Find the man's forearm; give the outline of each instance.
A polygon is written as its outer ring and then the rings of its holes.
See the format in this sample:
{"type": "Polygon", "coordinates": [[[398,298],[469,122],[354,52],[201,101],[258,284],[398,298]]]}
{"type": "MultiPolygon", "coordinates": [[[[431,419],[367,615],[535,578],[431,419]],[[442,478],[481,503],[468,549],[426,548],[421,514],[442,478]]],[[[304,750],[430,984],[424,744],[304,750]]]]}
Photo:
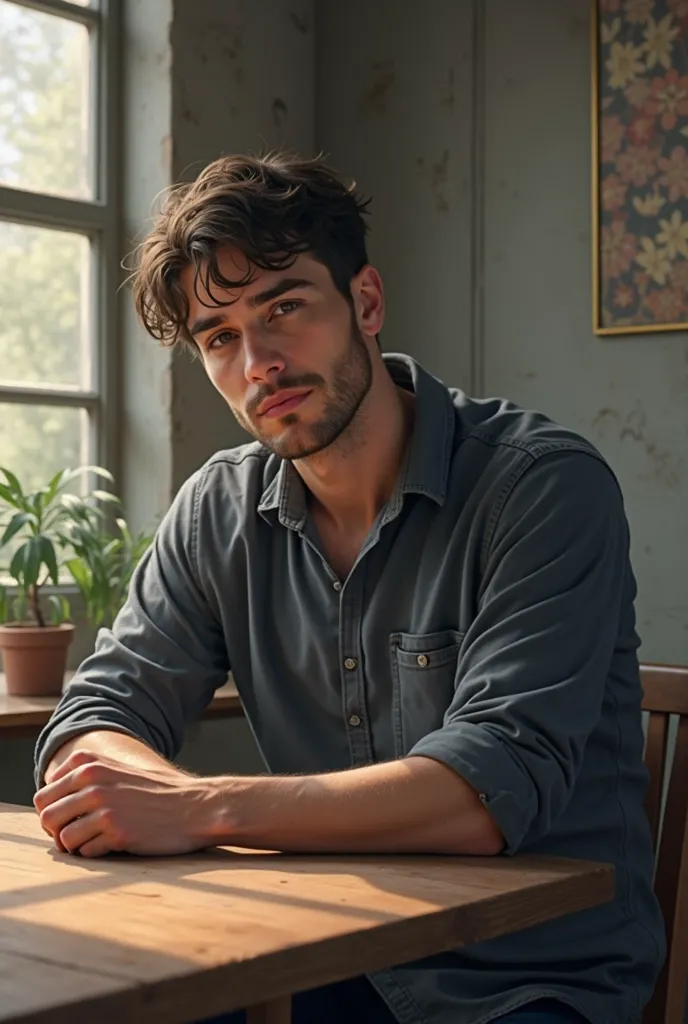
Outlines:
{"type": "Polygon", "coordinates": [[[346,852],[437,853],[494,855],[503,849],[503,837],[473,788],[447,766],[425,757],[411,757],[401,760],[323,775],[216,778],[213,782],[215,792],[207,822],[209,843],[303,852],[346,852]]]}
{"type": "Polygon", "coordinates": [[[74,737],[59,747],[49,763],[45,773],[45,782],[50,783],[53,774],[60,767],[73,751],[80,750],[113,758],[133,767],[153,767],[169,763],[142,740],[133,738],[127,734],[113,730],[93,730],[74,737]]]}

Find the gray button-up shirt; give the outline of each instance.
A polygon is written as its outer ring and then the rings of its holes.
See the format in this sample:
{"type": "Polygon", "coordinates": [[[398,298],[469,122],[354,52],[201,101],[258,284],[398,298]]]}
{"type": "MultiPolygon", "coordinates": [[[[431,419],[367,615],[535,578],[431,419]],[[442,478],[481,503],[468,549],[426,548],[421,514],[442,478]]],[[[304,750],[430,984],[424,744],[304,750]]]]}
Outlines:
{"type": "Polygon", "coordinates": [[[615,862],[618,893],[614,902],[512,935],[370,976],[401,1024],[478,1024],[539,996],[560,997],[597,1023],[624,1024],[640,1015],[664,954],[663,928],[652,888],[652,841],[642,805],[646,785],[629,537],[618,483],[593,446],[543,416],[495,399],[477,401],[446,387],[406,356],[385,356],[394,379],[417,394],[416,422],[395,490],[381,510],[346,581],[338,580],[319,548],[301,479],[292,466],[255,443],[217,454],[181,488],[134,577],[127,603],[111,631],[100,631],[95,653],[84,662],[37,743],[37,782],[58,746],[84,730],[111,728],[141,738],[170,759],[179,752],[187,723],[199,716],[231,669],[250,724],[269,769],[275,773],[318,773],[418,754],[444,762],[475,786],[505,836],[507,856],[519,850],[615,862]]]}

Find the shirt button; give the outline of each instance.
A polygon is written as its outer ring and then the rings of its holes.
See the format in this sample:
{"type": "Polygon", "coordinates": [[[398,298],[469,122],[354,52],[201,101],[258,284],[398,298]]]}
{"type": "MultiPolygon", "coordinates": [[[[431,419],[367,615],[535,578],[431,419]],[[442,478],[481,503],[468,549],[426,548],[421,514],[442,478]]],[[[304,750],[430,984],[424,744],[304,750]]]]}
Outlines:
{"type": "Polygon", "coordinates": [[[429,661],[428,657],[424,654],[419,654],[417,658],[417,662],[418,666],[422,668],[427,667],[429,661]]]}
{"type": "Polygon", "coordinates": [[[342,590],[342,586],[341,582],[337,580],[333,584],[333,588],[336,592],[340,592],[342,590]]]}
{"type": "Polygon", "coordinates": [[[361,720],[360,716],[356,714],[352,714],[349,718],[349,724],[353,726],[359,726],[362,720],[361,720]]]}
{"type": "Polygon", "coordinates": [[[344,666],[347,670],[352,671],[357,667],[357,661],[352,658],[347,658],[344,662],[344,666]]]}

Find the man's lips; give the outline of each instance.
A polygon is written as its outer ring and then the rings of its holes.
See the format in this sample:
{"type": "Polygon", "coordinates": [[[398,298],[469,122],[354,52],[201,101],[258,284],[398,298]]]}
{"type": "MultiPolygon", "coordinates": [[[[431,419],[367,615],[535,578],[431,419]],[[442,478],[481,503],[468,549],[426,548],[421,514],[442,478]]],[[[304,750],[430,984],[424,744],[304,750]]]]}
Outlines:
{"type": "Polygon", "coordinates": [[[285,390],[270,397],[263,402],[258,410],[259,416],[264,416],[270,418],[277,418],[287,414],[297,408],[307,396],[311,393],[311,389],[305,390],[285,390]]]}

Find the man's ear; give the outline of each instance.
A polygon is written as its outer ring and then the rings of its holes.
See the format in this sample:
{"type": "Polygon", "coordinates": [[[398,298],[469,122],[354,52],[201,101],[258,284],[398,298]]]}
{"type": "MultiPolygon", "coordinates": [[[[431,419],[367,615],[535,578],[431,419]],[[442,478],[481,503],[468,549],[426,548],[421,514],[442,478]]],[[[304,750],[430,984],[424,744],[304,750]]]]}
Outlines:
{"type": "Polygon", "coordinates": [[[385,311],[385,302],[383,285],[379,272],[370,265],[365,265],[351,281],[351,290],[357,324],[359,328],[364,334],[374,337],[378,335],[384,323],[385,311]]]}

